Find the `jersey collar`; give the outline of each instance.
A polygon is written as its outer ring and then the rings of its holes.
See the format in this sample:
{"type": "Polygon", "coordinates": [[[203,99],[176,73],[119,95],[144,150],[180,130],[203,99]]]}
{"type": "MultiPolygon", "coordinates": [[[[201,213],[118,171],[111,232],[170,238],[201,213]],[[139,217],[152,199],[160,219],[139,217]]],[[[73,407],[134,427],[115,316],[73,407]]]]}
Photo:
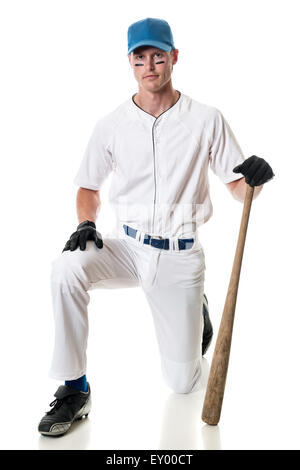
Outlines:
{"type": "Polygon", "coordinates": [[[158,119],[163,115],[164,115],[170,111],[168,110],[170,110],[176,106],[180,100],[182,95],[180,91],[176,90],[179,94],[179,96],[176,102],[170,107],[158,116],[156,117],[146,111],[136,104],[133,98],[138,93],[136,93],[133,95],[132,96],[131,101],[133,105],[142,115],[146,117],[153,122],[158,119]]]}

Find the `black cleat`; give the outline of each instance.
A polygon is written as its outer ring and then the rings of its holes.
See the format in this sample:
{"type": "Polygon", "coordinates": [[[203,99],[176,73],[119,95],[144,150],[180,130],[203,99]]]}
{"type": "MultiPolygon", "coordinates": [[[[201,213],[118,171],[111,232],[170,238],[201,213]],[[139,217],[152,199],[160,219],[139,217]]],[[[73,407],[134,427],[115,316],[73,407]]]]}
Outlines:
{"type": "Polygon", "coordinates": [[[203,312],[204,326],[203,330],[202,347],[202,356],[204,356],[207,351],[212,340],[213,334],[213,329],[209,316],[208,303],[206,295],[204,293],[203,304],[203,312]]]}
{"type": "Polygon", "coordinates": [[[56,399],[50,404],[51,410],[47,412],[39,423],[38,430],[42,435],[51,436],[59,436],[65,434],[70,428],[74,421],[82,419],[84,416],[88,416],[91,408],[91,396],[89,383],[87,392],[83,392],[71,387],[62,384],[58,389],[55,394],[56,399]]]}

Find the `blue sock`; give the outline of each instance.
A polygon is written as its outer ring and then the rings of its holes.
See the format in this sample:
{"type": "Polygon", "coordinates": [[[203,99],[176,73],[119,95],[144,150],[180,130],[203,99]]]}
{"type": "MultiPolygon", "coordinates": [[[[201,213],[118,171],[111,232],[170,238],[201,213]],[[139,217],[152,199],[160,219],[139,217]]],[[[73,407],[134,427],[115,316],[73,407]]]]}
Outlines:
{"type": "Polygon", "coordinates": [[[75,380],[67,381],[65,381],[65,385],[78,389],[80,391],[86,392],[88,388],[88,384],[87,382],[86,375],[83,375],[83,376],[75,380]]]}

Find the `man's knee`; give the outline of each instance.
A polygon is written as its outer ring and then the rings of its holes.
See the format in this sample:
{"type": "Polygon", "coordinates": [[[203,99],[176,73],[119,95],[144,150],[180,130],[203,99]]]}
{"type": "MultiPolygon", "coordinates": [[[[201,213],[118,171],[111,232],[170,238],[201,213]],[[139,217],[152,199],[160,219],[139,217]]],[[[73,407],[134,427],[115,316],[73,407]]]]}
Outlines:
{"type": "Polygon", "coordinates": [[[181,394],[190,394],[193,388],[193,384],[192,384],[189,382],[181,383],[183,382],[173,381],[167,380],[167,383],[174,393],[181,394]]]}
{"type": "Polygon", "coordinates": [[[87,284],[86,287],[88,287],[88,277],[87,272],[88,258],[89,256],[86,252],[86,255],[83,254],[84,252],[79,253],[77,249],[73,252],[70,251],[62,253],[59,257],[52,262],[51,277],[51,282],[65,285],[70,286],[79,287],[83,285],[87,284]]]}
{"type": "Polygon", "coordinates": [[[189,362],[176,362],[165,359],[162,362],[162,367],[164,376],[167,384],[172,389],[174,393],[187,394],[197,390],[201,374],[201,369],[200,358],[189,362]]]}

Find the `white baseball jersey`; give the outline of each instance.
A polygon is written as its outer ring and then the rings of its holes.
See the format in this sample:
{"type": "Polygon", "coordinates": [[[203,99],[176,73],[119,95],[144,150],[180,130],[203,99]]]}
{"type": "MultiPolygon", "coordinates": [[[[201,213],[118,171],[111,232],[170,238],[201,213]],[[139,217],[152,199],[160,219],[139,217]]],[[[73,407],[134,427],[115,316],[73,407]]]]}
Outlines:
{"type": "Polygon", "coordinates": [[[120,228],[124,224],[152,235],[158,235],[165,238],[194,236],[200,224],[204,223],[212,216],[212,205],[209,192],[208,167],[225,183],[239,179],[243,175],[233,173],[232,168],[246,160],[228,124],[219,110],[213,107],[202,104],[181,92],[176,103],[156,118],[139,107],[131,97],[113,111],[98,121],[91,136],[79,170],[74,181],[80,187],[95,190],[99,190],[110,173],[113,172],[109,195],[109,201],[114,207],[120,228]]]}

